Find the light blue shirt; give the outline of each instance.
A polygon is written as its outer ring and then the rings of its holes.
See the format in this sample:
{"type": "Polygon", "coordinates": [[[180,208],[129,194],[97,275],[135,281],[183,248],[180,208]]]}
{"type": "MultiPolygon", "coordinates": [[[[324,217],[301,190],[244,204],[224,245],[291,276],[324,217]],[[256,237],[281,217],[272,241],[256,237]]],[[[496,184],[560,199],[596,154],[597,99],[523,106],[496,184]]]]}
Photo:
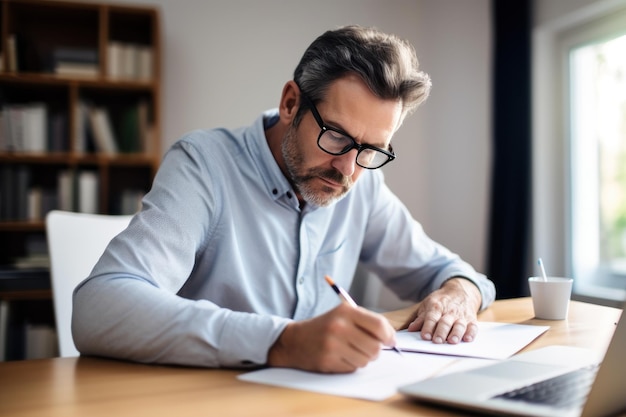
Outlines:
{"type": "Polygon", "coordinates": [[[150,192],[144,197],[142,209],[132,220],[128,228],[112,241],[86,281],[77,287],[74,295],[73,332],[75,343],[81,353],[108,356],[137,361],[215,367],[222,366],[241,367],[266,363],[268,351],[290,321],[311,318],[337,306],[340,300],[323,278],[328,275],[345,288],[350,288],[358,262],[375,273],[401,298],[418,301],[454,276],[464,276],[474,282],[482,292],[482,309],[495,299],[494,284],[454,254],[430,239],[404,206],[385,184],[381,170],[366,170],[345,197],[328,207],[318,208],[307,204],[301,211],[294,191],[278,166],[267,144],[264,128],[276,121],[277,110],[264,113],[252,126],[235,130],[198,130],[185,135],[165,155],[150,192]]]}

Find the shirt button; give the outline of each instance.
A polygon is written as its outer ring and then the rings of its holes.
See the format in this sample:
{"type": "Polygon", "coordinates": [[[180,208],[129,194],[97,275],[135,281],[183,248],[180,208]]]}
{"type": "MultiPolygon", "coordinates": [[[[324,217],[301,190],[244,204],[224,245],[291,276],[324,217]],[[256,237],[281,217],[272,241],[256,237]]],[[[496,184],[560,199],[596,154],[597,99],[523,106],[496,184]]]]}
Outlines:
{"type": "Polygon", "coordinates": [[[300,277],[298,281],[298,282],[301,286],[304,282],[304,278],[302,277],[300,277]]]}

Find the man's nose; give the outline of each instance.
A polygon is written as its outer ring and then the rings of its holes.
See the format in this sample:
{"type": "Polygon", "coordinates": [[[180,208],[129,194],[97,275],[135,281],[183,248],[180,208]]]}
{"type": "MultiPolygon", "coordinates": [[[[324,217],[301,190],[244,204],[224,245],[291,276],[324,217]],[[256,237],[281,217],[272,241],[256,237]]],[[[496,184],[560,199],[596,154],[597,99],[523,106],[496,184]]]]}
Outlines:
{"type": "Polygon", "coordinates": [[[344,154],[336,156],[333,159],[332,166],[339,171],[343,175],[349,177],[353,175],[357,166],[356,161],[357,150],[354,149],[344,154]]]}

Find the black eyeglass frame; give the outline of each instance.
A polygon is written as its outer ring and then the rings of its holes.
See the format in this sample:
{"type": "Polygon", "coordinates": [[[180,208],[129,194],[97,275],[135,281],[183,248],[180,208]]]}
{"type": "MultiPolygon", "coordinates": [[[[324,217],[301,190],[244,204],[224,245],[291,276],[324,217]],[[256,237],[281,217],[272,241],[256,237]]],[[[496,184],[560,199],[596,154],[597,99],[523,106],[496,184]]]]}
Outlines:
{"type": "Polygon", "coordinates": [[[303,104],[310,109],[313,116],[321,130],[318,136],[317,143],[318,147],[325,152],[331,155],[338,156],[347,153],[353,149],[357,149],[357,153],[355,161],[360,167],[367,169],[378,169],[397,158],[390,143],[389,147],[389,151],[367,144],[360,144],[351,136],[342,130],[326,125],[313,102],[305,94],[301,92],[301,96],[303,104]],[[327,131],[332,131],[336,132],[352,141],[352,146],[347,146],[341,151],[337,153],[331,152],[321,146],[320,141],[322,137],[327,131]],[[370,167],[362,165],[358,161],[359,154],[366,149],[370,149],[381,153],[387,156],[388,159],[376,167],[370,167]]]}

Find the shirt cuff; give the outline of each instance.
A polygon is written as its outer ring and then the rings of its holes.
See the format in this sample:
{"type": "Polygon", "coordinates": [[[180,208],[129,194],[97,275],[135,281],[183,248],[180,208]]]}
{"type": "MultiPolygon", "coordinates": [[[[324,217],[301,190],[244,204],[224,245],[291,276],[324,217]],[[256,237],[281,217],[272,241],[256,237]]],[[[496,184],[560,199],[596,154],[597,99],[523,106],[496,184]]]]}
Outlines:
{"type": "Polygon", "coordinates": [[[232,312],[230,317],[225,321],[219,343],[219,361],[221,366],[242,367],[256,367],[267,362],[268,352],[285,328],[292,320],[280,317],[238,312],[232,312]]]}

